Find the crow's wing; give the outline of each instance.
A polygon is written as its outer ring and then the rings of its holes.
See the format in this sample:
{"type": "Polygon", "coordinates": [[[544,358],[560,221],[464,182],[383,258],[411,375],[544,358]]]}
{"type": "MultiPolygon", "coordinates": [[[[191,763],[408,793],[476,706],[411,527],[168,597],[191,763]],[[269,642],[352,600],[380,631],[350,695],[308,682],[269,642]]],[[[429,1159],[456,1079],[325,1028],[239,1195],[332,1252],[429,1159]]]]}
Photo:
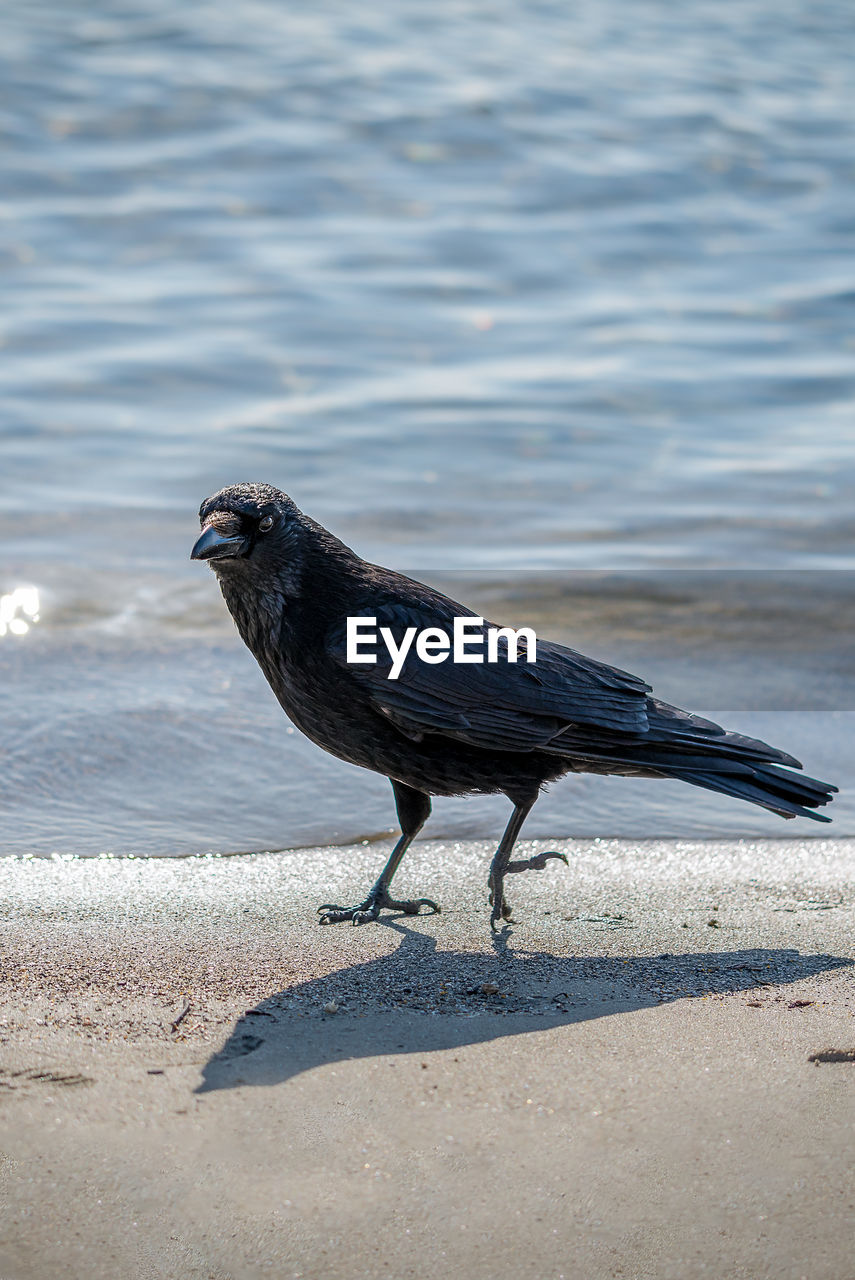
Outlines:
{"type": "MultiPolygon", "coordinates": [[[[634,676],[554,643],[537,641],[537,663],[526,663],[524,643],[517,663],[508,662],[507,646],[499,641],[499,662],[455,663],[450,654],[443,663],[429,664],[417,657],[414,641],[397,679],[390,679],[392,664],[385,642],[378,640],[375,666],[347,663],[345,623],[341,623],[328,636],[328,652],[335,661],[345,667],[379,712],[394,722],[406,735],[418,739],[425,733],[440,733],[487,749],[524,751],[542,748],[570,725],[584,725],[614,732],[643,736],[647,729],[647,696],[651,686],[634,676]]],[[[453,641],[453,616],[472,617],[468,611],[440,597],[443,606],[393,602],[367,604],[363,615],[376,618],[376,628],[388,627],[399,647],[407,628],[439,628],[453,641]]],[[[467,650],[487,656],[486,635],[482,648],[470,644],[467,650]]],[[[492,625],[485,621],[481,633],[492,625]]]]}

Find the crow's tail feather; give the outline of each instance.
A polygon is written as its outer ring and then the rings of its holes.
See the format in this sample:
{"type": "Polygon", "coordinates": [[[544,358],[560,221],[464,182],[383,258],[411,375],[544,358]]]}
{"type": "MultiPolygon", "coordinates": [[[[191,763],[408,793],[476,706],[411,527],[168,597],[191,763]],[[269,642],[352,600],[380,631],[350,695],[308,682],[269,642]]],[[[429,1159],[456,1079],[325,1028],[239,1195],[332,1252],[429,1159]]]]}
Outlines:
{"type": "Polygon", "coordinates": [[[672,778],[759,805],[785,818],[806,817],[825,823],[832,819],[812,811],[829,803],[838,787],[798,772],[802,766],[797,759],[763,741],[728,731],[714,723],[651,698],[647,700],[648,724],[646,733],[633,738],[603,731],[595,737],[587,726],[569,726],[549,744],[551,749],[570,756],[580,771],[672,778]]]}
{"type": "Polygon", "coordinates": [[[746,768],[744,764],[734,773],[725,768],[711,770],[674,768],[667,771],[666,776],[676,778],[710,790],[749,801],[788,819],[799,816],[827,823],[831,818],[812,811],[829,803],[838,788],[830,784],[768,764],[758,764],[746,768]]]}

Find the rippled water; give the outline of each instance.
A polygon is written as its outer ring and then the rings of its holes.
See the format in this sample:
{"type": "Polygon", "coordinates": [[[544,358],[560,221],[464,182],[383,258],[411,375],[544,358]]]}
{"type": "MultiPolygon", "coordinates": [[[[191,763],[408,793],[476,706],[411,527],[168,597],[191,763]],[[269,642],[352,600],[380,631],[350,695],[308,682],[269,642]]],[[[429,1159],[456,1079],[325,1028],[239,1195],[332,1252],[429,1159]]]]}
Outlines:
{"type": "MultiPolygon", "coordinates": [[[[289,730],[230,626],[210,574],[187,561],[200,499],[234,479],[270,479],[372,559],[440,577],[498,617],[541,618],[553,634],[654,675],[658,692],[762,730],[844,784],[855,752],[849,620],[855,551],[855,12],[845,3],[515,3],[317,4],[302,13],[275,3],[17,3],[0,8],[0,546],[0,594],[36,587],[40,621],[15,608],[0,639],[0,850],[163,853],[254,848],[372,833],[392,823],[385,783],[325,757],[289,730]],[[663,593],[638,572],[668,566],[690,574],[684,612],[650,607],[663,593]],[[736,607],[721,578],[706,609],[700,568],[757,569],[757,583],[736,607]],[[608,591],[567,574],[624,571],[608,591]]],[[[684,789],[590,779],[558,785],[530,819],[531,833],[782,832],[776,818],[684,789]]],[[[438,805],[436,834],[493,830],[504,817],[499,801],[438,805]]],[[[855,807],[841,799],[836,830],[855,829],[855,807]]]]}

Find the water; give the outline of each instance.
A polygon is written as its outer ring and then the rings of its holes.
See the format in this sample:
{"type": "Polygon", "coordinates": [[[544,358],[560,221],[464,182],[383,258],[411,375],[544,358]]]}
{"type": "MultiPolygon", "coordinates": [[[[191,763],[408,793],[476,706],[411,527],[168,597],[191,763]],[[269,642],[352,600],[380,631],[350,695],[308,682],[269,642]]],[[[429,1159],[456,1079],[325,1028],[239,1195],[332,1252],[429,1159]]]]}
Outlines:
{"type": "MultiPolygon", "coordinates": [[[[325,757],[288,729],[250,658],[237,642],[210,573],[187,560],[200,499],[234,479],[270,479],[368,557],[441,582],[501,621],[509,616],[654,677],[658,693],[772,738],[845,786],[854,754],[851,642],[855,519],[855,14],[843,3],[603,3],[574,6],[512,3],[318,4],[304,13],[273,3],[9,3],[0,12],[0,397],[0,594],[38,589],[38,622],[15,602],[0,640],[0,849],[9,852],[223,853],[374,835],[392,823],[387,783],[325,757]]],[[[769,814],[675,786],[585,779],[557,785],[532,815],[526,834],[777,834],[790,830],[769,814]]],[[[485,835],[502,825],[506,805],[441,801],[431,832],[485,835]]],[[[835,805],[837,834],[855,831],[855,806],[844,796],[835,805]]]]}

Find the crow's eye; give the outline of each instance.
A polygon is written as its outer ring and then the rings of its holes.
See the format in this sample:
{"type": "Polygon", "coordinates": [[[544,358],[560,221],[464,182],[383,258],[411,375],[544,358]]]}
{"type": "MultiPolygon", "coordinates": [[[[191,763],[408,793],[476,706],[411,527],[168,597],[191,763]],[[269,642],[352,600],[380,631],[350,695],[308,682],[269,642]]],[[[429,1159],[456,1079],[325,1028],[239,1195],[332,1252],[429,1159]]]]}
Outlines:
{"type": "Polygon", "coordinates": [[[259,523],[258,528],[261,533],[266,533],[273,527],[274,519],[272,515],[264,516],[259,523]]]}

